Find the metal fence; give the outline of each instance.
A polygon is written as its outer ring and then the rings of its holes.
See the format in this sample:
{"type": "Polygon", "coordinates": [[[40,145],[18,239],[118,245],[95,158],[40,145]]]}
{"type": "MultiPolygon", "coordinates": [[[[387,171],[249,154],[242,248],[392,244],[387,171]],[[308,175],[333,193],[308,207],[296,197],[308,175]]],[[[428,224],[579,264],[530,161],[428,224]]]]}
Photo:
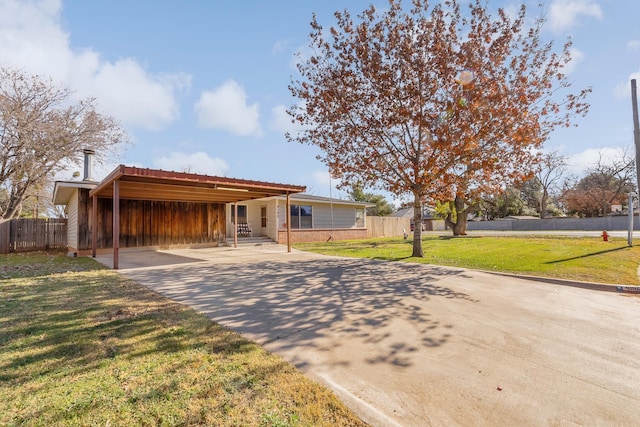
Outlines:
{"type": "MultiPolygon", "coordinates": [[[[623,231],[628,229],[629,220],[627,216],[612,216],[589,218],[559,218],[537,219],[523,219],[519,220],[511,219],[505,219],[490,221],[470,221],[467,225],[467,230],[488,230],[495,231],[499,230],[508,231],[564,231],[568,230],[589,231],[600,231],[605,230],[612,231],[619,230],[623,231]]],[[[633,228],[636,230],[640,229],[640,221],[638,215],[635,215],[633,228]]]]}
{"type": "Polygon", "coordinates": [[[64,250],[67,246],[67,219],[36,219],[18,218],[4,221],[0,223],[0,254],[6,254],[16,252],[25,252],[45,250],[64,250]]]}

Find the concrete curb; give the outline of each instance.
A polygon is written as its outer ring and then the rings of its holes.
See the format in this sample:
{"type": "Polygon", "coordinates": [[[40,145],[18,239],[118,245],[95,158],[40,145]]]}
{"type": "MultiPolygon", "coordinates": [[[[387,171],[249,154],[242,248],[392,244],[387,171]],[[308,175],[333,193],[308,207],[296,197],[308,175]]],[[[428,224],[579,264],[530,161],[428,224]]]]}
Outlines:
{"type": "Polygon", "coordinates": [[[640,286],[619,285],[613,284],[609,284],[571,280],[524,275],[491,271],[479,270],[485,273],[508,277],[518,278],[545,283],[567,286],[600,291],[621,293],[636,294],[640,294],[640,286]]]}

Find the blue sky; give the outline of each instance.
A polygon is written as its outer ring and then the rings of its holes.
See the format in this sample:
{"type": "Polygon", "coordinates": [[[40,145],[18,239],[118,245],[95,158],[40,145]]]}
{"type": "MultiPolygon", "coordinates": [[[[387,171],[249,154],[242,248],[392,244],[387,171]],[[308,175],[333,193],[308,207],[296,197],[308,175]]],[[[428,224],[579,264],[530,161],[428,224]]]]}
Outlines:
{"type": "MultiPolygon", "coordinates": [[[[287,142],[283,133],[291,126],[283,110],[294,102],[286,86],[296,74],[294,53],[306,49],[312,13],[317,12],[319,22],[327,27],[333,24],[333,11],[348,8],[354,15],[371,4],[385,8],[387,0],[261,0],[214,1],[124,0],[0,0],[0,65],[18,67],[29,72],[48,75],[76,92],[79,97],[95,96],[101,109],[117,118],[130,135],[132,143],[116,162],[96,169],[97,179],[111,170],[117,163],[308,186],[308,193],[329,196],[329,177],[325,166],[315,158],[320,152],[314,147],[287,142]]],[[[571,35],[575,57],[567,72],[576,89],[592,85],[591,110],[586,118],[578,120],[578,127],[555,132],[545,146],[548,151],[556,149],[569,158],[571,170],[578,175],[598,158],[598,152],[610,157],[633,148],[630,78],[640,79],[640,2],[613,0],[546,0],[544,8],[548,18],[544,35],[561,44],[571,35]]],[[[489,0],[490,8],[514,8],[521,2],[489,0]]],[[[524,0],[534,14],[539,0],[524,0]]],[[[70,179],[71,170],[59,179],[70,179]]],[[[345,196],[333,189],[332,196],[345,196]]]]}

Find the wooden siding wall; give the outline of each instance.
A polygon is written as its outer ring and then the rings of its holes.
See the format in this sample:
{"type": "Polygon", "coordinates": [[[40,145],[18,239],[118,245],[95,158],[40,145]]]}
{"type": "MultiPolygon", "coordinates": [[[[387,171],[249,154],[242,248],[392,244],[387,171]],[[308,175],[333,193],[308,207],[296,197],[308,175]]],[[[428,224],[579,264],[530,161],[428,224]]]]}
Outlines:
{"type": "MultiPolygon", "coordinates": [[[[225,205],[216,203],[165,202],[137,200],[120,200],[120,247],[167,246],[175,245],[217,243],[225,242],[225,205]]],[[[113,247],[112,235],[113,231],[113,205],[111,199],[98,199],[98,237],[97,248],[106,248],[113,247]]],[[[87,233],[91,234],[91,227],[88,227],[87,233]]]]}
{"type": "Polygon", "coordinates": [[[78,219],[78,190],[74,190],[74,191],[66,207],[66,213],[68,221],[69,226],[67,228],[67,243],[69,251],[75,251],[79,247],[78,240],[78,229],[77,225],[78,219]]]}
{"type": "Polygon", "coordinates": [[[77,244],[79,249],[91,249],[91,241],[92,201],[89,195],[89,189],[79,189],[78,192],[77,221],[77,244]]]}

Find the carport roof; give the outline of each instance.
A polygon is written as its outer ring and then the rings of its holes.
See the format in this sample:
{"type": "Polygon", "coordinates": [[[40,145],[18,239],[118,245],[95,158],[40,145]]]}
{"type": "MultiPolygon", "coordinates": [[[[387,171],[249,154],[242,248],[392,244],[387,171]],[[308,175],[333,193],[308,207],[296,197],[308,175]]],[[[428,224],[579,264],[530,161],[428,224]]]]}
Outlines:
{"type": "Polygon", "coordinates": [[[115,169],[90,192],[90,196],[96,196],[100,198],[113,198],[114,183],[118,182],[120,199],[167,201],[198,202],[229,203],[268,197],[297,193],[305,191],[306,186],[300,186],[265,182],[178,172],[149,169],[120,165],[115,169]]]}

